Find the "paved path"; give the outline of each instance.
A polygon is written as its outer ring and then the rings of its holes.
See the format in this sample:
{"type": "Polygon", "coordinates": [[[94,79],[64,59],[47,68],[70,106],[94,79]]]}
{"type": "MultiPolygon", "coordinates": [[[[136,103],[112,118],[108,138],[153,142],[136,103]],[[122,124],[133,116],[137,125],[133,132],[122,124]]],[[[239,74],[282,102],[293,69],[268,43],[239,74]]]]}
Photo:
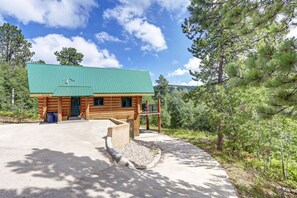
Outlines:
{"type": "Polygon", "coordinates": [[[166,135],[159,134],[155,132],[146,131],[146,133],[142,133],[138,140],[151,141],[158,145],[162,150],[162,154],[161,162],[154,168],[151,171],[163,178],[170,180],[169,186],[172,187],[165,191],[161,190],[160,194],[163,196],[174,197],[237,197],[236,193],[225,171],[216,160],[215,160],[207,153],[193,145],[170,137],[166,135]]]}
{"type": "Polygon", "coordinates": [[[117,166],[112,163],[105,151],[103,138],[106,134],[106,128],[112,124],[108,121],[92,121],[81,123],[41,125],[36,124],[0,125],[0,197],[15,197],[19,198],[30,197],[62,198],[67,197],[81,197],[85,198],[94,197],[205,197],[237,197],[227,178],[225,171],[209,155],[197,148],[187,143],[171,139],[167,136],[152,133],[142,134],[139,139],[145,141],[153,141],[161,147],[164,152],[161,161],[153,170],[141,171],[117,166]]]}

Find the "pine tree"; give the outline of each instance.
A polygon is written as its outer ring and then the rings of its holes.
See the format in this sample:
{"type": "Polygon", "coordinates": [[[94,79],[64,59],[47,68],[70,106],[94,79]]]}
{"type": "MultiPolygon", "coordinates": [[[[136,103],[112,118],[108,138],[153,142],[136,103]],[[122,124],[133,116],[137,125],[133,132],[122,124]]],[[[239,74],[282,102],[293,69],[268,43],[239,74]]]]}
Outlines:
{"type": "Polygon", "coordinates": [[[160,99],[161,100],[161,104],[163,108],[165,104],[165,98],[168,93],[169,95],[169,83],[167,79],[162,75],[160,75],[158,79],[156,81],[157,84],[154,89],[155,89],[155,97],[156,99],[160,99]]]}
{"type": "Polygon", "coordinates": [[[8,65],[20,65],[25,66],[26,61],[30,61],[34,54],[35,53],[30,51],[31,45],[32,47],[31,43],[26,40],[25,41],[24,35],[23,35],[21,30],[17,26],[11,25],[8,23],[4,23],[0,28],[0,61],[4,61],[8,63],[10,64],[8,65]]]}
{"type": "MultiPolygon", "coordinates": [[[[226,65],[234,61],[243,53],[255,47],[261,40],[272,40],[285,34],[288,30],[292,20],[296,14],[296,2],[283,0],[267,1],[217,0],[218,1],[192,0],[191,4],[188,9],[190,13],[190,17],[186,19],[182,27],[184,32],[193,42],[189,51],[197,58],[201,59],[200,72],[194,72],[190,71],[195,80],[204,82],[206,87],[216,85],[221,86],[228,78],[225,71],[226,65]]],[[[222,124],[222,119],[217,122],[218,136],[217,149],[222,150],[223,133],[222,124]]],[[[218,113],[224,113],[225,109],[220,109],[220,100],[209,103],[214,105],[209,108],[217,108],[218,113]]],[[[210,87],[207,91],[213,94],[212,99],[217,95],[216,90],[221,90],[221,88],[210,87]]],[[[202,90],[198,88],[196,91],[202,90]]]]}
{"type": "Polygon", "coordinates": [[[84,55],[82,53],[76,52],[78,51],[74,48],[69,48],[63,47],[61,51],[56,51],[54,54],[56,55],[57,61],[58,61],[63,65],[74,65],[79,66],[83,59],[84,55]]]}
{"type": "Polygon", "coordinates": [[[244,62],[241,70],[239,70],[235,64],[230,64],[229,68],[230,74],[233,78],[231,82],[236,85],[248,85],[252,84],[257,85],[264,85],[269,91],[267,105],[263,106],[259,106],[258,111],[262,117],[267,118],[277,114],[284,114],[288,116],[297,116],[297,38],[284,40],[281,44],[272,45],[271,43],[267,43],[259,47],[257,51],[249,54],[244,62]]]}

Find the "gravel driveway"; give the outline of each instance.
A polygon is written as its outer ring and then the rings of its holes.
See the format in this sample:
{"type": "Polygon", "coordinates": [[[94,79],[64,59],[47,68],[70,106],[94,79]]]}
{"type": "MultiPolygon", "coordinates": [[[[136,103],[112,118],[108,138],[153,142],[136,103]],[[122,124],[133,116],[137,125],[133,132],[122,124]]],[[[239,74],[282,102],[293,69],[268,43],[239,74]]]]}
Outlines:
{"type": "Polygon", "coordinates": [[[160,162],[154,169],[142,171],[117,166],[111,163],[105,149],[105,143],[103,138],[107,132],[107,127],[113,124],[109,121],[91,121],[78,123],[58,124],[34,124],[0,125],[0,198],[29,198],[33,197],[52,198],[79,197],[83,198],[100,197],[158,197],[203,197],[236,197],[236,193],[229,181],[225,172],[216,161],[203,151],[187,143],[173,139],[167,136],[154,133],[143,134],[138,138],[142,141],[153,141],[161,147],[163,154],[160,162]]]}

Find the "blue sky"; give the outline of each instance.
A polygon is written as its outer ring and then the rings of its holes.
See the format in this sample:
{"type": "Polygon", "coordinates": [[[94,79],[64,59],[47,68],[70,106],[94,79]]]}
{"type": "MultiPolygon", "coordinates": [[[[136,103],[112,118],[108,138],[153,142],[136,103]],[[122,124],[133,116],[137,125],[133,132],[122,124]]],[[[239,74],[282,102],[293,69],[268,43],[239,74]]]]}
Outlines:
{"type": "Polygon", "coordinates": [[[33,59],[36,60],[42,59],[48,63],[57,63],[54,55],[54,51],[59,51],[63,47],[74,47],[85,56],[82,64],[87,66],[114,67],[128,69],[150,70],[153,82],[161,74],[165,75],[171,84],[194,85],[199,84],[192,80],[188,70],[198,70],[199,60],[193,57],[187,49],[192,44],[182,32],[181,25],[184,19],[187,15],[187,6],[190,0],[103,0],[99,1],[91,0],[62,0],[56,1],[28,0],[24,1],[16,0],[0,0],[0,24],[7,22],[16,25],[22,29],[25,36],[32,44],[32,49],[35,53],[33,59]]]}

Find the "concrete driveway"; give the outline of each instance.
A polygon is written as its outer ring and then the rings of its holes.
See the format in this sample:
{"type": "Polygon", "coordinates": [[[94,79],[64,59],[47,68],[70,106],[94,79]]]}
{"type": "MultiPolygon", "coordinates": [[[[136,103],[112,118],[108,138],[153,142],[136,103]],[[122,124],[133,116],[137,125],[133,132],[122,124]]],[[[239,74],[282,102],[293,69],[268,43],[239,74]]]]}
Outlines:
{"type": "MultiPolygon", "coordinates": [[[[99,121],[80,122],[60,124],[22,124],[0,125],[0,168],[1,172],[0,181],[0,197],[14,197],[18,195],[27,197],[31,197],[36,193],[40,192],[42,197],[47,197],[46,193],[43,195],[42,191],[49,189],[55,189],[55,191],[69,187],[70,183],[75,182],[77,178],[82,178],[87,174],[97,173],[111,166],[111,163],[105,150],[105,141],[103,138],[107,133],[107,127],[115,124],[107,120],[97,120],[99,121]]],[[[57,197],[62,196],[58,192],[57,197]]],[[[48,197],[53,197],[53,195],[49,195],[48,197]]]]}
{"type": "Polygon", "coordinates": [[[15,197],[19,198],[44,197],[52,198],[77,197],[87,198],[92,197],[216,197],[236,197],[236,192],[229,181],[226,173],[213,158],[201,150],[187,143],[173,139],[167,136],[154,133],[142,134],[139,139],[145,141],[153,141],[161,147],[163,155],[160,163],[153,170],[140,171],[114,165],[110,160],[105,150],[105,143],[103,138],[107,132],[107,127],[114,124],[109,121],[90,121],[77,123],[59,124],[34,124],[0,125],[0,197],[15,197]]]}

